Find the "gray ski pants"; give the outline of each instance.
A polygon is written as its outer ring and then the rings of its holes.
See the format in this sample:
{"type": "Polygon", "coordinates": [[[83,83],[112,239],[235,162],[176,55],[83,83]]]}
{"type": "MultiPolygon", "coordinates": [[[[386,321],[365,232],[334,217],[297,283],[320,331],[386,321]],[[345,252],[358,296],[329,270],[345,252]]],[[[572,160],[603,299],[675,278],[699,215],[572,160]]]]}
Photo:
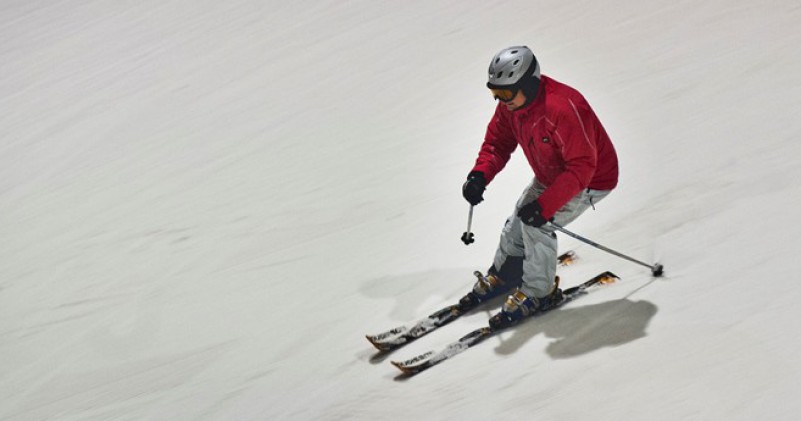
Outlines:
{"type": "MultiPolygon", "coordinates": [[[[522,282],[520,290],[528,296],[543,297],[549,294],[553,290],[556,273],[556,262],[558,246],[557,239],[554,228],[547,224],[541,227],[534,227],[524,224],[517,215],[518,210],[524,205],[536,200],[546,188],[535,178],[526,188],[517,203],[513,214],[507,220],[501,235],[500,241],[492,266],[500,271],[504,265],[512,257],[522,258],[522,282]]],[[[597,190],[585,189],[574,197],[555,214],[553,222],[560,225],[565,226],[574,220],[586,210],[607,196],[612,190],[597,190]]]]}

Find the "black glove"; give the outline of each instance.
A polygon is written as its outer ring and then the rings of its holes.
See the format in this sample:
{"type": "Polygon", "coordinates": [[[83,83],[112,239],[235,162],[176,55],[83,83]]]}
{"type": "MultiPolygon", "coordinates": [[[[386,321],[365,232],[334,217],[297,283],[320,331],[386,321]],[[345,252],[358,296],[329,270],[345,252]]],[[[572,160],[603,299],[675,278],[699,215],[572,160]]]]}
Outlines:
{"type": "Polygon", "coordinates": [[[534,227],[540,227],[550,221],[543,217],[541,213],[542,209],[537,200],[527,204],[520,208],[517,214],[521,221],[527,225],[534,227]]]}
{"type": "Polygon", "coordinates": [[[486,188],[486,181],[483,173],[478,171],[473,171],[468,175],[467,180],[463,185],[462,189],[463,191],[463,196],[473,207],[483,201],[483,193],[486,188]]]}

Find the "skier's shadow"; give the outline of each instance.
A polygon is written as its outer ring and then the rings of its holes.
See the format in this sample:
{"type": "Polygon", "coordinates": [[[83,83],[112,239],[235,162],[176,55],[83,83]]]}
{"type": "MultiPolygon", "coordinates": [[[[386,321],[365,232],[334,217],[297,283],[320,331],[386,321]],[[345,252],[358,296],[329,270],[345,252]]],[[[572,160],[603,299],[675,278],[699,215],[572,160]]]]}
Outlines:
{"type": "Polygon", "coordinates": [[[568,305],[537,317],[510,329],[512,336],[502,340],[495,350],[498,354],[505,355],[514,353],[526,343],[540,333],[544,333],[547,338],[553,338],[546,348],[547,354],[554,359],[564,359],[576,357],[607,347],[616,347],[645,337],[648,324],[657,311],[657,306],[647,301],[632,301],[625,298],[591,305],[577,306],[568,305]]]}

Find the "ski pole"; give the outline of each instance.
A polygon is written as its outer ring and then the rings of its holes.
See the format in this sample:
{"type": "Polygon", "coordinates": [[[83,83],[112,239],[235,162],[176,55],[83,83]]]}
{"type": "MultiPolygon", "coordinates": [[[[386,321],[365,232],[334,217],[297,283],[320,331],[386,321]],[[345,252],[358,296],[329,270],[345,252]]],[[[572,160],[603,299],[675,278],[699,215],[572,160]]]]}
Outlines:
{"type": "Polygon", "coordinates": [[[576,239],[621,258],[628,260],[646,267],[650,268],[653,276],[660,277],[663,275],[663,265],[656,263],[654,265],[650,265],[641,261],[606,247],[597,243],[572,232],[557,224],[550,221],[550,225],[554,227],[555,229],[576,239]]]}
{"type": "Polygon", "coordinates": [[[473,210],[474,206],[472,204],[469,211],[467,231],[463,234],[461,240],[467,245],[468,245],[474,242],[474,235],[471,231],[471,227],[473,214],[473,210]]]}

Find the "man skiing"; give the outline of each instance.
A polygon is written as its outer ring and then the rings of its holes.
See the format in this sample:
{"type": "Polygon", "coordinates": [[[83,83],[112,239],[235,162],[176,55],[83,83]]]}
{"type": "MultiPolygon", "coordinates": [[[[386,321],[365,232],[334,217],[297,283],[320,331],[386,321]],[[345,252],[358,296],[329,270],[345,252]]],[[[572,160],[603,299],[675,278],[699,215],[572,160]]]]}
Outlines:
{"type": "Polygon", "coordinates": [[[561,300],[562,293],[555,275],[557,262],[557,239],[550,222],[565,226],[606,196],[616,187],[618,179],[618,163],[615,150],[603,126],[583,96],[573,88],[540,74],[540,66],[531,50],[523,45],[503,49],[494,56],[489,66],[487,86],[498,103],[488,127],[477,161],[462,188],[464,197],[473,207],[481,202],[486,187],[505,166],[514,150],[520,146],[535,175],[517,202],[514,213],[506,221],[493,262],[486,276],[480,276],[472,290],[460,300],[460,308],[465,311],[491,298],[515,289],[502,306],[501,311],[489,320],[492,327],[501,328],[515,323],[532,313],[547,309],[561,300]]]}

